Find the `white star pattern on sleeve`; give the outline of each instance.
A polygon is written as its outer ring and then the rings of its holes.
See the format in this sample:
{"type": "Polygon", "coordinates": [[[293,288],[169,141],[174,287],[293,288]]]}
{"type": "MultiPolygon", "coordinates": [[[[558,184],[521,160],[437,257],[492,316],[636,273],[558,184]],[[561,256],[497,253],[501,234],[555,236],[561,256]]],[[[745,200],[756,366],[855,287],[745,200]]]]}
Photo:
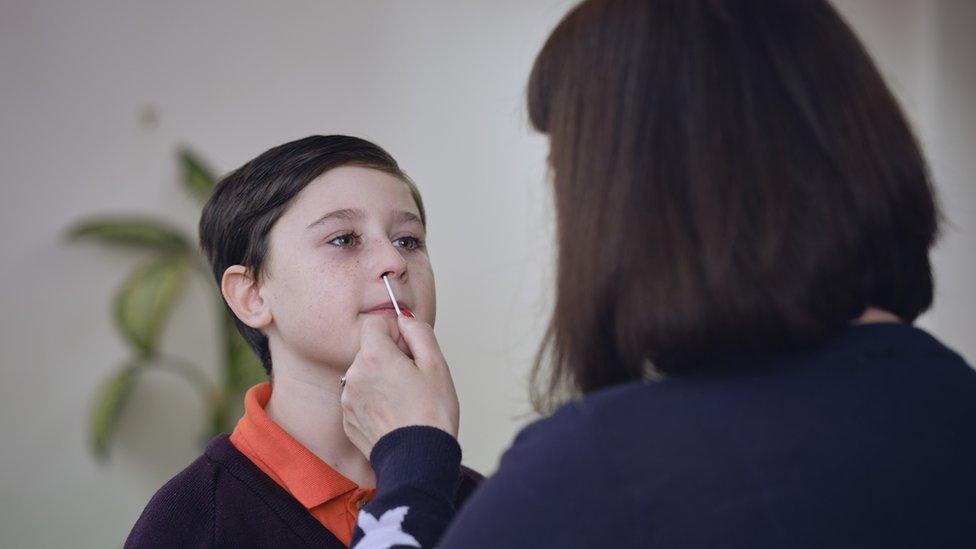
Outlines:
{"type": "Polygon", "coordinates": [[[378,520],[367,511],[360,511],[357,523],[364,533],[364,537],[355,545],[355,549],[387,549],[396,545],[403,545],[413,547],[422,547],[416,539],[402,530],[402,523],[409,510],[408,505],[387,510],[378,520]]]}

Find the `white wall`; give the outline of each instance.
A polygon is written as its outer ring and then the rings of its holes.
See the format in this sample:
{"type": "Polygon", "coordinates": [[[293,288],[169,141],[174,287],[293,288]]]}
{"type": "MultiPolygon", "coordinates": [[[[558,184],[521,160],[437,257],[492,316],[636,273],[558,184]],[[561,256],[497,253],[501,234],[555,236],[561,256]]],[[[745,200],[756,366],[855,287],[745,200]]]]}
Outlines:
{"type": "MultiPolygon", "coordinates": [[[[462,441],[467,463],[488,473],[518,427],[527,419],[525,374],[544,327],[550,273],[551,214],[544,179],[545,140],[528,131],[523,110],[523,87],[535,51],[569,4],[564,0],[361,2],[282,1],[58,2],[51,0],[0,0],[0,306],[4,312],[0,337],[0,543],[1,547],[117,546],[154,490],[198,454],[203,410],[188,387],[162,374],[148,377],[132,400],[109,466],[96,466],[85,448],[85,419],[97,383],[127,355],[111,326],[108,305],[113,290],[139,257],[90,245],[66,246],[60,235],[73,219],[99,212],[143,212],[162,217],[192,232],[199,212],[177,187],[172,151],[178,143],[190,143],[222,170],[233,168],[272,145],[313,133],[349,133],[371,138],[392,152],[422,187],[431,217],[431,251],[438,279],[439,303],[438,334],[453,367],[463,407],[462,441]],[[140,120],[147,108],[159,113],[155,125],[140,120]]],[[[939,290],[936,307],[923,323],[974,362],[976,354],[971,328],[976,320],[976,295],[967,283],[976,278],[976,198],[972,185],[976,78],[968,61],[975,42],[965,34],[976,18],[968,1],[848,0],[839,4],[861,33],[922,133],[949,217],[954,223],[936,254],[939,290]]],[[[209,281],[196,280],[176,312],[164,347],[204,365],[216,359],[209,281]]]]}
{"type": "Polygon", "coordinates": [[[969,0],[836,0],[835,3],[862,38],[911,119],[927,156],[946,220],[942,237],[932,256],[936,275],[936,296],[933,309],[919,320],[919,324],[929,330],[972,362],[976,361],[976,295],[971,283],[976,279],[976,187],[973,183],[976,166],[976,67],[972,60],[976,52],[976,41],[971,30],[976,21],[976,3],[969,0]]]}

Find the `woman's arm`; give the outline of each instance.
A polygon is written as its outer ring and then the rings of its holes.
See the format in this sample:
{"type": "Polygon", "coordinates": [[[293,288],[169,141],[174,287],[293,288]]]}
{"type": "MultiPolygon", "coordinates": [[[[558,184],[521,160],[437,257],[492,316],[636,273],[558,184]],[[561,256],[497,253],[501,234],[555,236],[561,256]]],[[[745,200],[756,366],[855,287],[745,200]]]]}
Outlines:
{"type": "Polygon", "coordinates": [[[353,538],[353,547],[361,549],[398,546],[429,547],[435,546],[455,514],[455,501],[461,478],[461,450],[455,438],[442,430],[427,426],[411,426],[397,429],[381,438],[374,447],[370,457],[377,481],[377,495],[360,512],[353,538]]]}
{"type": "MultiPolygon", "coordinates": [[[[633,516],[616,516],[606,504],[608,492],[621,489],[611,477],[594,430],[575,407],[569,406],[549,418],[536,422],[523,430],[503,457],[497,473],[483,483],[456,516],[451,503],[458,476],[460,450],[454,438],[437,429],[414,427],[397,430],[382,438],[376,445],[371,460],[377,472],[377,497],[360,513],[359,526],[353,536],[355,549],[395,546],[389,542],[407,546],[454,548],[603,547],[608,540],[633,529],[633,516]],[[389,512],[386,522],[380,519],[389,512]]],[[[621,492],[619,498],[630,497],[621,492]]]]}

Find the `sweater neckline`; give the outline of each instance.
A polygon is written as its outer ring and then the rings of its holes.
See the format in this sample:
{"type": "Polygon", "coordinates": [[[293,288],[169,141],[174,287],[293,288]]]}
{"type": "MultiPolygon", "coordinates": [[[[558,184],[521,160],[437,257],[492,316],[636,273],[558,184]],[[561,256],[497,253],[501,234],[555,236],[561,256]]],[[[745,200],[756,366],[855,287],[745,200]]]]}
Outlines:
{"type": "Polygon", "coordinates": [[[220,466],[254,493],[309,547],[322,548],[344,548],[347,547],[326,528],[296,499],[272,479],[263,472],[231,443],[227,434],[223,432],[209,442],[204,453],[207,458],[220,466]]]}

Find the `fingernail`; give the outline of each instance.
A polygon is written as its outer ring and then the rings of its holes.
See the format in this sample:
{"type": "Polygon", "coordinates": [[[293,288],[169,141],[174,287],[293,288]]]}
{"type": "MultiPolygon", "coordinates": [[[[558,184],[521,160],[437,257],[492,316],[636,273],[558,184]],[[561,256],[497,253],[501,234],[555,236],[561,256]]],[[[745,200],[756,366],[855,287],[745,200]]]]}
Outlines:
{"type": "Polygon", "coordinates": [[[411,318],[415,318],[415,316],[410,310],[406,308],[402,308],[401,310],[403,315],[408,317],[411,318]]]}

